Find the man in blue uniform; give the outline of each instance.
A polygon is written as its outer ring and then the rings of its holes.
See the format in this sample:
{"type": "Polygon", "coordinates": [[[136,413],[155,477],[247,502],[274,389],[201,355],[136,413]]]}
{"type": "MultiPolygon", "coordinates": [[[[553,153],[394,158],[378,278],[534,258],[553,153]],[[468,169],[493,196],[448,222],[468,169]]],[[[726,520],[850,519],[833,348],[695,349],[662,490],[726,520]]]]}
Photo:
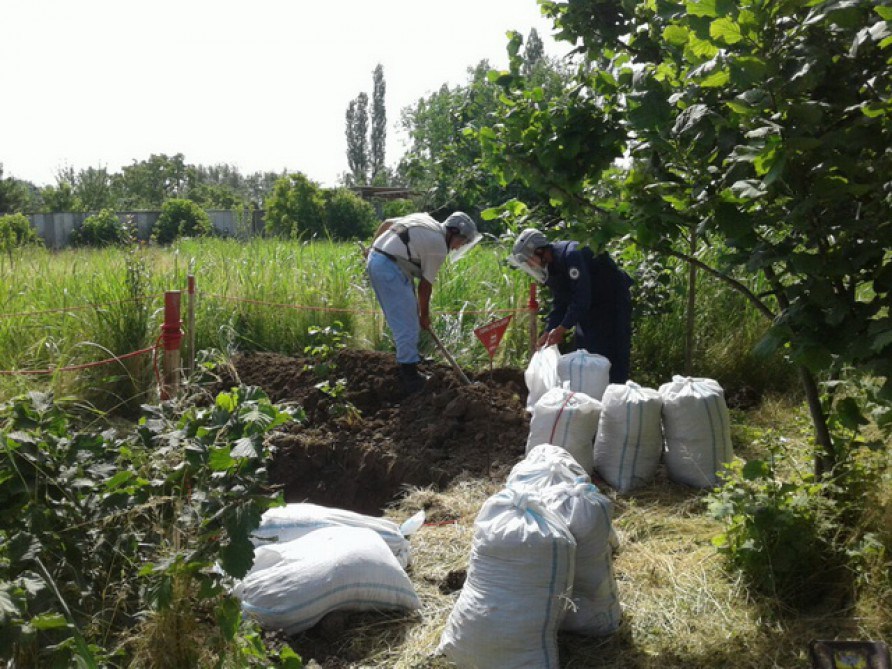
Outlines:
{"type": "Polygon", "coordinates": [[[545,330],[538,342],[539,347],[560,343],[568,330],[575,328],[575,341],[577,348],[605,356],[610,362],[610,383],[626,383],[630,372],[631,328],[631,278],[617,266],[607,253],[596,255],[588,247],[582,247],[575,241],[549,241],[543,233],[533,228],[528,228],[519,234],[508,260],[510,265],[523,270],[550,288],[553,299],[545,330]]]}

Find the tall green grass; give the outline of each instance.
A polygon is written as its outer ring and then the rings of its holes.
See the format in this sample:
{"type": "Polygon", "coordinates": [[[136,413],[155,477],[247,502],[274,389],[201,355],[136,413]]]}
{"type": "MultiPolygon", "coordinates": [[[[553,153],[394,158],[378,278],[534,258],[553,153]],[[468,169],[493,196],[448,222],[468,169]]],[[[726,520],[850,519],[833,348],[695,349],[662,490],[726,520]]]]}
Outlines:
{"type": "MultiPolygon", "coordinates": [[[[59,254],[40,249],[23,249],[14,269],[4,267],[0,280],[0,370],[54,370],[109,359],[150,346],[157,326],[161,286],[151,270],[153,253],[137,250],[74,250],[59,254]]],[[[31,376],[1,376],[2,397],[7,397],[35,388],[51,389],[59,393],[76,393],[107,407],[139,404],[151,379],[151,358],[144,356],[96,368],[31,376]]]]}
{"type": "MultiPolygon", "coordinates": [[[[306,334],[310,327],[325,327],[339,322],[359,348],[389,349],[392,343],[365,272],[365,261],[357,246],[320,241],[307,243],[257,240],[244,244],[223,240],[182,242],[174,252],[180,259],[175,280],[184,284],[188,266],[198,281],[196,348],[215,348],[227,350],[272,350],[291,354],[300,353],[308,342],[306,334]]],[[[518,274],[500,266],[504,251],[492,247],[475,250],[475,255],[456,264],[448,263],[441,269],[432,297],[433,327],[446,346],[468,366],[478,366],[488,362],[488,354],[473,334],[473,329],[505,314],[499,310],[526,306],[527,283],[518,274]]],[[[526,322],[522,319],[508,332],[496,359],[497,364],[519,364],[527,354],[526,322]]],[[[423,338],[422,347],[432,356],[436,354],[431,342],[423,338]]]]}
{"type": "MultiPolygon", "coordinates": [[[[701,271],[697,273],[694,327],[695,337],[691,375],[713,378],[744,402],[758,399],[766,392],[786,394],[800,392],[795,369],[778,352],[766,358],[756,353],[756,347],[771,324],[745,297],[722,281],[701,271]]],[[[671,379],[672,375],[685,373],[686,298],[688,287],[688,265],[676,260],[666,264],[672,272],[669,295],[659,315],[635,319],[633,335],[633,377],[642,383],[654,387],[671,379]]],[[[754,276],[743,281],[756,295],[765,292],[768,286],[760,276],[754,276]]]]}
{"type": "Polygon", "coordinates": [[[360,326],[358,316],[354,312],[366,301],[357,282],[360,275],[355,248],[326,242],[308,243],[255,240],[245,243],[225,240],[183,242],[176,250],[182,258],[188,258],[188,264],[177,268],[174,282],[184,286],[189,271],[195,274],[198,294],[196,313],[196,347],[229,350],[272,350],[290,354],[301,352],[307,341],[307,329],[313,326],[327,326],[338,320],[347,332],[356,332],[360,326]]]}
{"type": "MultiPolygon", "coordinates": [[[[151,346],[158,336],[163,314],[163,291],[186,289],[188,275],[195,275],[197,290],[195,335],[196,349],[267,350],[299,355],[308,343],[307,329],[338,324],[357,347],[390,351],[392,342],[364,270],[364,259],[356,246],[322,241],[306,242],[256,239],[249,240],[184,240],[172,246],[52,252],[42,249],[22,249],[14,268],[0,266],[0,370],[48,369],[103,360],[151,346]]],[[[488,240],[459,263],[445,263],[434,287],[432,303],[433,329],[463,367],[482,370],[489,366],[489,355],[474,334],[474,329],[509,314],[515,315],[493,360],[495,366],[525,367],[529,357],[528,277],[505,266],[506,247],[488,240]]],[[[757,391],[777,383],[784,364],[756,359],[750,352],[769,324],[732,291],[702,274],[698,291],[698,350],[694,374],[717,378],[723,383],[751,386],[757,391]]],[[[151,390],[153,373],[152,356],[141,357],[81,372],[38,376],[0,376],[0,399],[37,387],[78,394],[105,407],[138,405],[151,390]]],[[[633,345],[633,378],[649,386],[664,382],[683,370],[685,270],[678,267],[663,314],[636,321],[633,345]]],[[[439,361],[440,355],[428,337],[422,336],[423,353],[439,361]]],[[[183,297],[183,319],[188,301],[183,297]]]]}

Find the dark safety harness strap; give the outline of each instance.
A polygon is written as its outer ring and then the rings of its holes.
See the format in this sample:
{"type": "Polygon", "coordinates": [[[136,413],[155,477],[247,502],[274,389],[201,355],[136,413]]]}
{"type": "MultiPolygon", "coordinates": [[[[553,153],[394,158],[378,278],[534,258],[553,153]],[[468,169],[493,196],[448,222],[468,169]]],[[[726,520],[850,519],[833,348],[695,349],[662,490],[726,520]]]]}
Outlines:
{"type": "Polygon", "coordinates": [[[409,228],[405,223],[399,222],[393,224],[389,229],[389,231],[397,235],[406,247],[407,256],[409,261],[420,266],[420,261],[413,260],[409,244],[409,228]]]}

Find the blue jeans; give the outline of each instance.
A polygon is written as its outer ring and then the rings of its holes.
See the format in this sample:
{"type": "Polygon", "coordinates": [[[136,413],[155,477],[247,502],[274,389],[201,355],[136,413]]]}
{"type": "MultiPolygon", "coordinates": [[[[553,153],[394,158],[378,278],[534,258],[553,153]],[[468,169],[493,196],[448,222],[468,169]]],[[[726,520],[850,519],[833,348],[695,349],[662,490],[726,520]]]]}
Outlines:
{"type": "Polygon", "coordinates": [[[395,342],[397,363],[418,363],[420,359],[418,348],[418,342],[420,334],[420,327],[417,300],[414,289],[414,282],[392,260],[373,250],[368,256],[367,269],[371,283],[395,342]]]}

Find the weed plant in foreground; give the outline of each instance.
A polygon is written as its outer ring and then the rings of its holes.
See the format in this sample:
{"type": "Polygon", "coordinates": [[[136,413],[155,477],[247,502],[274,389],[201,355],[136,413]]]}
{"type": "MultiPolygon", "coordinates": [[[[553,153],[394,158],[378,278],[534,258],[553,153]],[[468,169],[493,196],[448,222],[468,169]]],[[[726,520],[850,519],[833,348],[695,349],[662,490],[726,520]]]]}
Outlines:
{"type": "MultiPolygon", "coordinates": [[[[17,667],[80,666],[147,667],[252,666],[268,659],[266,653],[250,656],[243,645],[251,631],[241,620],[240,604],[227,592],[227,577],[242,578],[254,561],[250,534],[259,524],[261,514],[279,500],[267,483],[265,433],[302,415],[279,410],[259,389],[240,387],[198,407],[167,405],[152,408],[137,429],[121,437],[113,430],[79,430],[65,406],[49,396],[35,393],[0,406],[0,614],[0,660],[17,667]]],[[[282,666],[300,667],[293,661],[282,666]]]]}

